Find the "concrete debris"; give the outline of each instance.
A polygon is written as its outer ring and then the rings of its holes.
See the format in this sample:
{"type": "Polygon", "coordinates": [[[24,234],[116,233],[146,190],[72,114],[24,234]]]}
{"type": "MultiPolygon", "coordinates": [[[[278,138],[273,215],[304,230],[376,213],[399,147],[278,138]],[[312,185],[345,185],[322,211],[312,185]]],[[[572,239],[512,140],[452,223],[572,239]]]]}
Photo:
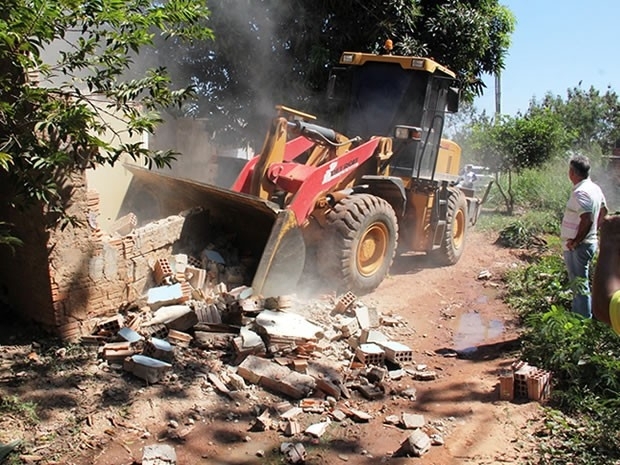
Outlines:
{"type": "Polygon", "coordinates": [[[286,442],[281,444],[280,448],[280,452],[284,455],[287,463],[292,464],[303,464],[307,458],[307,454],[303,444],[299,443],[288,443],[286,442]]]}
{"type": "Polygon", "coordinates": [[[177,463],[177,459],[175,450],[172,446],[164,444],[156,444],[154,445],[148,445],[144,447],[142,461],[142,465],[174,465],[177,463]]]}
{"type": "Polygon", "coordinates": [[[152,384],[159,382],[172,367],[172,365],[163,361],[142,355],[137,354],[124,359],[123,368],[124,370],[132,373],[136,376],[145,380],[147,383],[152,384]]]}
{"type": "MultiPolygon", "coordinates": [[[[197,256],[178,254],[160,259],[152,266],[154,287],[150,288],[141,301],[123,307],[119,314],[96,322],[91,335],[83,338],[84,343],[99,345],[98,354],[110,367],[116,366],[149,383],[179,383],[179,370],[191,370],[193,378],[202,379],[200,386],[207,391],[222,394],[237,404],[254,403],[256,416],[250,427],[254,431],[276,430],[289,438],[304,433],[318,441],[332,422],[371,422],[377,409],[363,410],[367,402],[397,396],[416,401],[416,389],[406,384],[408,380],[433,380],[437,375],[422,364],[415,365],[412,348],[396,340],[408,323],[397,316],[383,315],[375,308],[364,305],[353,293],[348,292],[335,300],[331,298],[302,303],[293,295],[262,298],[237,278],[244,273],[243,267],[228,265],[239,261],[208,247],[197,256]],[[283,401],[271,406],[258,405],[257,387],[283,397],[283,401]],[[305,429],[310,415],[321,417],[305,429]]],[[[416,431],[400,446],[404,455],[423,455],[432,440],[420,430],[426,428],[424,416],[405,413],[385,416],[384,423],[416,431]]],[[[307,456],[302,444],[284,443],[281,451],[288,463],[304,463],[307,456]]],[[[155,450],[161,456],[143,459],[143,463],[171,464],[177,459],[155,450]]],[[[167,439],[183,440],[188,431],[182,428],[168,428],[167,439]]],[[[546,378],[540,375],[542,381],[531,389],[539,388],[546,378]]],[[[433,435],[433,445],[441,441],[433,435]]]]}
{"type": "Polygon", "coordinates": [[[328,417],[325,421],[309,425],[304,431],[304,433],[310,435],[319,439],[326,431],[331,422],[328,417]]]}
{"type": "Polygon", "coordinates": [[[424,416],[419,414],[415,414],[403,413],[401,416],[401,423],[405,429],[414,429],[421,428],[425,425],[425,421],[424,416]]]}
{"type": "Polygon", "coordinates": [[[402,442],[399,449],[394,454],[394,456],[407,456],[420,457],[429,451],[431,446],[431,439],[426,433],[419,429],[417,429],[402,442]]]}
{"type": "Polygon", "coordinates": [[[492,275],[492,273],[488,270],[483,270],[478,274],[477,279],[480,280],[487,280],[491,279],[492,275]]]}

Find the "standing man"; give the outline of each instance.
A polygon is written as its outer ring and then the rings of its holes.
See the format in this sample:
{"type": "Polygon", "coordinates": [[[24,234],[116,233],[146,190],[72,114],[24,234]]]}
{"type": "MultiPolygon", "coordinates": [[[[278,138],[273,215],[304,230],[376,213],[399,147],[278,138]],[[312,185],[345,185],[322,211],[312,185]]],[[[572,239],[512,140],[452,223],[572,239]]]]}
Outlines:
{"type": "Polygon", "coordinates": [[[570,159],[568,176],[573,185],[572,191],[566,206],[561,226],[561,239],[563,246],[563,257],[573,289],[572,311],[588,318],[592,318],[589,274],[589,267],[597,248],[598,241],[597,236],[598,227],[607,213],[606,202],[603,192],[598,185],[590,180],[590,163],[588,157],[581,155],[575,155],[570,159]]]}

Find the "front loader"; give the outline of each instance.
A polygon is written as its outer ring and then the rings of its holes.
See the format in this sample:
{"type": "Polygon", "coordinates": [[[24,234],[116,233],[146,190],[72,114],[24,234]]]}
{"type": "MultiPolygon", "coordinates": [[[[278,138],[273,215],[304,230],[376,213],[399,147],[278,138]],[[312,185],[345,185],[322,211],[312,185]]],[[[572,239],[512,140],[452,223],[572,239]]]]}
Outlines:
{"type": "Polygon", "coordinates": [[[427,58],[345,52],[330,75],[328,100],[338,120],[319,125],[314,116],[279,105],[260,153],[247,163],[229,190],[193,181],[171,178],[132,167],[135,178],[151,191],[162,213],[171,213],[198,206],[208,213],[208,221],[218,230],[234,235],[242,253],[255,257],[251,282],[254,293],[269,296],[289,293],[301,276],[306,258],[316,258],[318,271],[338,288],[364,293],[375,289],[387,275],[396,252],[421,252],[430,254],[442,265],[457,263],[464,249],[467,229],[477,221],[482,201],[472,191],[457,187],[461,150],[457,144],[441,137],[446,111],[457,111],[458,99],[454,72],[427,58]],[[168,187],[174,193],[165,197],[157,194],[168,187]]]}

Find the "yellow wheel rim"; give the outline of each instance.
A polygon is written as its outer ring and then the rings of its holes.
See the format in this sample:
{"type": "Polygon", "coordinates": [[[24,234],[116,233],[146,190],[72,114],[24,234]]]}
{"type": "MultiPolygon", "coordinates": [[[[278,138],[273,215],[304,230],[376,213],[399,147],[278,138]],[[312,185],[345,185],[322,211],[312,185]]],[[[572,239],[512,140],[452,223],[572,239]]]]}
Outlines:
{"type": "Polygon", "coordinates": [[[385,224],[377,222],[370,225],[366,230],[362,236],[357,249],[357,263],[359,272],[364,276],[370,276],[380,269],[384,262],[389,240],[389,231],[385,224]]]}
{"type": "Polygon", "coordinates": [[[454,248],[458,249],[461,247],[464,240],[465,228],[465,215],[462,209],[458,209],[455,215],[452,231],[452,239],[454,248]]]}

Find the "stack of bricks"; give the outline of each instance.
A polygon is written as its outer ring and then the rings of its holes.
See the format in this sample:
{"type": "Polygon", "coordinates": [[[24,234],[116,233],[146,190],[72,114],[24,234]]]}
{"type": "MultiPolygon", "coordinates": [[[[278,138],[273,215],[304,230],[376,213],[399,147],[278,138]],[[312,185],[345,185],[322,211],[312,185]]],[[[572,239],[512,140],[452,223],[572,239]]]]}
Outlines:
{"type": "Polygon", "coordinates": [[[518,361],[513,363],[511,372],[502,373],[500,376],[500,399],[504,400],[523,399],[533,400],[541,402],[546,400],[550,396],[551,386],[551,372],[542,370],[523,361],[518,361]]]}

